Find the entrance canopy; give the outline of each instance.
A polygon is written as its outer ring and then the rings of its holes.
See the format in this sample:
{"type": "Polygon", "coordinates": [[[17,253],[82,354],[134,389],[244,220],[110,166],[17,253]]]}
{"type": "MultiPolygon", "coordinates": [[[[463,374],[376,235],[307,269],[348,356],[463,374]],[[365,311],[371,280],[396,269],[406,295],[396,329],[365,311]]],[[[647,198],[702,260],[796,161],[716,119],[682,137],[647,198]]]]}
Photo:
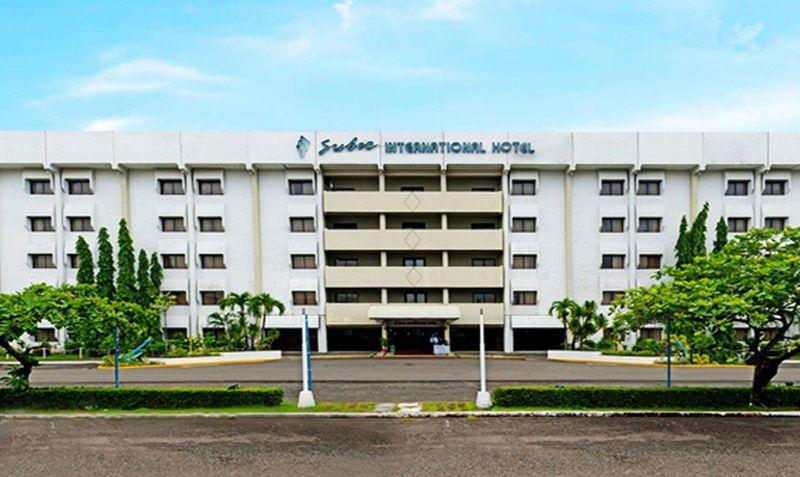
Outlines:
{"type": "Polygon", "coordinates": [[[388,320],[439,320],[454,321],[461,317],[459,306],[455,305],[417,304],[389,304],[387,305],[373,305],[368,308],[368,317],[373,320],[379,321],[388,320]]]}

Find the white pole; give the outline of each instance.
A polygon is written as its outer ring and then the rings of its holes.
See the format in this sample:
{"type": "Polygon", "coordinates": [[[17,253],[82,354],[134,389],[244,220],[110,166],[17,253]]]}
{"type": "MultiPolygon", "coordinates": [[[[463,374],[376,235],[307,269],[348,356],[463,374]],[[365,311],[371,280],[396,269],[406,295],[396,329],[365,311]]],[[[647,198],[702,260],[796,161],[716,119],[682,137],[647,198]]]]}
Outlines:
{"type": "Polygon", "coordinates": [[[492,407],[491,397],[486,388],[486,363],[485,350],[484,327],[484,316],[483,309],[480,309],[479,316],[479,344],[480,382],[480,389],[477,394],[476,403],[476,408],[485,409],[492,407]]]}
{"type": "Polygon", "coordinates": [[[309,366],[309,361],[310,357],[308,351],[308,317],[304,308],[303,311],[304,322],[302,328],[301,336],[302,388],[298,400],[298,408],[308,408],[316,406],[313,393],[309,388],[308,372],[309,366]]]}

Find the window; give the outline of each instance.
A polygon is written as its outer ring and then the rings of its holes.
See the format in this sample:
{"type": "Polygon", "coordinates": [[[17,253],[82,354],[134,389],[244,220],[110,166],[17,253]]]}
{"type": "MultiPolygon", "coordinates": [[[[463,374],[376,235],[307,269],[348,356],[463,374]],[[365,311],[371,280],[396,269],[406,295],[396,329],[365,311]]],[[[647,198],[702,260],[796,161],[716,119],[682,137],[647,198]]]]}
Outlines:
{"type": "Polygon", "coordinates": [[[201,179],[197,181],[198,191],[199,195],[223,195],[222,185],[222,181],[219,179],[201,179]]]}
{"type": "Polygon", "coordinates": [[[474,292],[472,296],[472,303],[497,303],[497,294],[494,292],[486,292],[480,291],[482,292],[474,292]]]}
{"type": "Polygon", "coordinates": [[[533,269],[537,268],[537,255],[531,254],[515,254],[512,258],[512,269],[533,269]]]}
{"type": "Polygon", "coordinates": [[[201,232],[224,232],[224,229],[222,217],[201,217],[198,219],[199,223],[199,227],[201,232]]]}
{"type": "Polygon", "coordinates": [[[80,264],[79,255],[76,253],[72,253],[67,256],[70,268],[75,269],[79,268],[80,264]]]}
{"type": "Polygon", "coordinates": [[[186,269],[187,267],[186,259],[184,254],[162,254],[162,263],[164,269],[186,269]]]}
{"type": "Polygon", "coordinates": [[[290,219],[290,228],[291,232],[314,232],[315,228],[314,217],[294,217],[290,219]]]}
{"type": "Polygon", "coordinates": [[[662,256],[658,254],[641,254],[639,257],[638,269],[661,269],[661,264],[662,256]]]}
{"type": "Polygon", "coordinates": [[[422,186],[401,186],[400,189],[401,192],[422,192],[424,191],[424,187],[422,186]]]}
{"type": "Polygon", "coordinates": [[[729,180],[727,184],[725,195],[730,196],[744,196],[748,195],[748,191],[750,180],[729,180]]]}
{"type": "Polygon", "coordinates": [[[183,217],[160,217],[161,227],[162,232],[185,232],[186,229],[183,217]]]}
{"type": "Polygon", "coordinates": [[[424,222],[402,222],[401,226],[403,230],[404,229],[426,229],[426,223],[424,222]]]}
{"type": "Polygon", "coordinates": [[[32,195],[52,195],[53,193],[51,182],[49,179],[27,179],[28,192],[32,195]]]}
{"type": "Polygon", "coordinates": [[[186,328],[169,327],[164,329],[164,336],[166,340],[184,340],[187,336],[187,332],[186,328]]]}
{"type": "Polygon", "coordinates": [[[358,227],[357,223],[353,222],[336,222],[330,224],[330,228],[332,229],[336,229],[349,230],[357,229],[358,227]]]}
{"type": "Polygon", "coordinates": [[[536,180],[512,180],[511,195],[535,195],[536,180]]]}
{"type": "Polygon", "coordinates": [[[55,265],[53,254],[30,254],[29,257],[32,268],[37,269],[51,269],[56,268],[56,263],[55,265]]]}
{"type": "Polygon", "coordinates": [[[288,180],[289,188],[289,195],[314,195],[313,180],[288,180]]]}
{"type": "Polygon", "coordinates": [[[766,180],[764,186],[763,195],[785,195],[786,191],[787,181],[785,180],[766,180]]]}
{"type": "Polygon", "coordinates": [[[292,267],[294,269],[315,269],[316,267],[315,255],[307,254],[309,255],[291,255],[292,267]]]}
{"type": "Polygon", "coordinates": [[[620,269],[624,268],[625,264],[625,255],[615,254],[603,254],[602,257],[601,269],[620,269]]]}
{"type": "Polygon", "coordinates": [[[513,305],[537,305],[537,291],[513,291],[513,305]]]}
{"type": "Polygon", "coordinates": [[[662,219],[655,217],[640,217],[638,225],[637,232],[644,233],[656,233],[662,231],[662,219]]]}
{"type": "Polygon", "coordinates": [[[33,232],[50,232],[54,231],[54,229],[51,217],[28,217],[29,229],[33,232]]]}
{"type": "Polygon", "coordinates": [[[225,269],[224,255],[220,254],[201,254],[200,257],[201,264],[201,268],[206,269],[225,269]]]}
{"type": "Polygon", "coordinates": [[[35,332],[35,341],[40,343],[47,342],[53,342],[57,341],[56,332],[55,328],[38,328],[35,332]]]}
{"type": "Polygon", "coordinates": [[[71,231],[80,232],[85,232],[94,231],[91,223],[91,217],[68,217],[69,225],[71,231]]]}
{"type": "Polygon", "coordinates": [[[406,292],[404,298],[405,303],[427,303],[427,292],[420,292],[414,291],[412,292],[406,292]]]}
{"type": "Polygon", "coordinates": [[[184,195],[185,193],[182,179],[161,179],[158,181],[159,185],[159,191],[161,195],[184,195]]]}
{"type": "Polygon", "coordinates": [[[623,232],[624,230],[625,219],[618,217],[604,217],[601,221],[601,226],[600,233],[616,233],[623,232]]]}
{"type": "Polygon", "coordinates": [[[607,196],[617,196],[624,195],[624,180],[601,180],[601,188],[600,195],[607,196]]]}
{"type": "Polygon", "coordinates": [[[346,257],[344,258],[335,258],[334,261],[334,266],[358,266],[358,259],[353,257],[346,257]]]}
{"type": "Polygon", "coordinates": [[[480,230],[495,229],[496,227],[494,223],[486,223],[482,222],[480,223],[471,223],[471,229],[476,230],[480,230]]]}
{"type": "Polygon", "coordinates": [[[93,193],[90,187],[90,181],[87,179],[67,179],[67,187],[69,195],[92,195],[93,193]]]}
{"type": "Polygon", "coordinates": [[[783,217],[766,217],[764,220],[764,227],[768,229],[781,230],[785,230],[787,218],[783,217]]]}
{"type": "Polygon", "coordinates": [[[170,296],[173,300],[173,304],[177,306],[184,306],[188,305],[187,292],[182,290],[178,291],[167,291],[166,294],[170,296]]]}
{"type": "Polygon", "coordinates": [[[535,232],[536,228],[536,218],[512,218],[512,232],[535,232]]]}
{"type": "Polygon", "coordinates": [[[354,303],[359,302],[359,294],[356,292],[335,292],[333,296],[334,302],[339,303],[354,303]]]}
{"type": "Polygon", "coordinates": [[[479,257],[471,259],[471,266],[476,267],[492,267],[496,266],[496,258],[487,258],[479,257]]]}
{"type": "Polygon", "coordinates": [[[403,257],[403,267],[426,267],[426,259],[423,257],[403,257]]]}
{"type": "Polygon", "coordinates": [[[728,229],[730,233],[737,233],[746,232],[749,227],[749,218],[727,218],[728,229]]]}
{"type": "Polygon", "coordinates": [[[202,305],[214,305],[218,304],[221,299],[224,298],[224,291],[201,291],[200,293],[201,297],[201,301],[202,305]]]}
{"type": "Polygon", "coordinates": [[[614,300],[621,296],[625,292],[621,291],[603,291],[602,294],[601,305],[611,305],[614,300]]]}
{"type": "Polygon", "coordinates": [[[637,195],[644,196],[656,196],[661,195],[661,180],[639,180],[638,182],[637,195]]]}
{"type": "Polygon", "coordinates": [[[314,291],[292,291],[292,300],[294,305],[317,305],[316,292],[314,291]]]}
{"type": "Polygon", "coordinates": [[[658,341],[662,340],[662,330],[658,328],[643,328],[639,330],[639,339],[650,339],[658,341]]]}

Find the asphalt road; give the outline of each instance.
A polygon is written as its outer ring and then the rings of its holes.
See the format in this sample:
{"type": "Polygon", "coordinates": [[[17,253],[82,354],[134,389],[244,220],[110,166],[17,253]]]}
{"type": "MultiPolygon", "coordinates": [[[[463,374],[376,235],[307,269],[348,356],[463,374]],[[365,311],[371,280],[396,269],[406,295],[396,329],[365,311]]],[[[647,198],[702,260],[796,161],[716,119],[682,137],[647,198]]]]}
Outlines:
{"type": "MultiPolygon", "coordinates": [[[[319,401],[373,401],[472,400],[477,390],[478,364],[477,359],[322,359],[312,361],[315,392],[319,401]]],[[[547,384],[660,385],[664,383],[665,371],[663,367],[565,363],[550,361],[538,356],[531,356],[523,360],[491,359],[486,363],[490,388],[507,384],[547,384]]],[[[236,382],[243,386],[276,385],[286,389],[288,399],[294,399],[299,388],[300,362],[299,357],[287,357],[279,361],[259,364],[122,369],[123,386],[159,385],[163,386],[228,385],[236,382]]],[[[36,386],[55,385],[110,385],[113,381],[113,371],[99,370],[92,366],[68,366],[46,365],[34,369],[31,382],[36,386]]],[[[751,368],[693,368],[677,367],[672,370],[675,385],[749,385],[752,373],[751,368]]],[[[774,382],[790,381],[800,383],[800,367],[784,365],[774,382]]]]}
{"type": "Polygon", "coordinates": [[[106,419],[84,419],[14,420],[0,421],[0,467],[3,476],[57,475],[62,477],[75,476],[253,476],[317,475],[322,476],[429,476],[540,475],[601,476],[639,475],[752,476],[796,475],[800,464],[800,420],[772,418],[560,418],[395,419],[249,418],[223,418],[110,420],[106,419]]]}

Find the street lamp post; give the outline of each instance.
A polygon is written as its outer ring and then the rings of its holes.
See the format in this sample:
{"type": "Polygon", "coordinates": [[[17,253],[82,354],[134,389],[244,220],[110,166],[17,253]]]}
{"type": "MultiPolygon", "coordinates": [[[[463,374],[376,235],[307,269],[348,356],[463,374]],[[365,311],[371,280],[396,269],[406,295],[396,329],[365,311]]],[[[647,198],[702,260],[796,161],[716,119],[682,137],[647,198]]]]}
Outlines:
{"type": "Polygon", "coordinates": [[[302,329],[301,350],[302,372],[302,389],[299,395],[298,404],[298,408],[310,408],[315,406],[315,401],[311,385],[311,371],[308,322],[308,317],[304,308],[303,313],[304,321],[302,329]]]}
{"type": "Polygon", "coordinates": [[[670,317],[667,315],[666,322],[667,347],[666,350],[667,366],[666,381],[666,386],[671,388],[671,336],[670,317]]]}
{"type": "Polygon", "coordinates": [[[479,316],[479,345],[480,389],[477,394],[476,401],[476,407],[483,409],[491,408],[492,404],[491,397],[486,387],[486,364],[485,349],[484,326],[484,314],[483,309],[480,309],[479,316]]]}
{"type": "Polygon", "coordinates": [[[115,388],[120,388],[119,360],[119,329],[115,327],[114,336],[114,380],[115,388]]]}

